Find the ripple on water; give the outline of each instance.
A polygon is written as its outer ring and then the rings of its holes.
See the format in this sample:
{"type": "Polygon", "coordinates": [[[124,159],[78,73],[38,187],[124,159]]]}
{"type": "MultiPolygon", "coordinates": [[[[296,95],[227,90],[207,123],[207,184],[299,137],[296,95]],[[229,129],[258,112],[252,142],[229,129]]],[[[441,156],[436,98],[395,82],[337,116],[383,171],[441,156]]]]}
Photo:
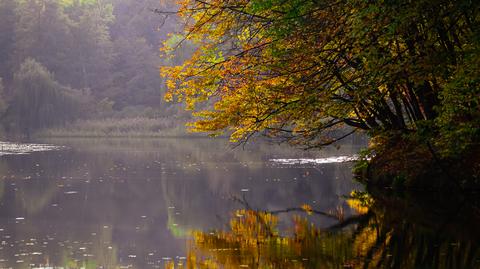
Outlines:
{"type": "Polygon", "coordinates": [[[36,144],[22,143],[0,142],[0,156],[8,155],[12,155],[29,154],[29,153],[46,151],[57,150],[63,148],[64,147],[46,144],[36,144]]]}
{"type": "Polygon", "coordinates": [[[312,165],[318,164],[339,163],[349,162],[358,160],[360,156],[356,155],[351,155],[347,156],[338,156],[322,158],[306,158],[284,159],[270,159],[269,161],[277,164],[286,165],[293,165],[314,164],[312,165]]]}

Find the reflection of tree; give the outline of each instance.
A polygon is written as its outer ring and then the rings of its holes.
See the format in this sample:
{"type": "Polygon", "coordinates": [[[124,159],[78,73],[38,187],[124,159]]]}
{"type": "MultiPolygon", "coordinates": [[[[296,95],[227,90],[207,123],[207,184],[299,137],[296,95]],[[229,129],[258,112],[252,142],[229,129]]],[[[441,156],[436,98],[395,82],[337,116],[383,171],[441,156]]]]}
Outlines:
{"type": "Polygon", "coordinates": [[[63,251],[63,259],[61,263],[68,269],[78,269],[113,268],[121,268],[118,262],[117,248],[112,242],[112,229],[99,229],[97,233],[95,240],[93,240],[91,245],[89,245],[90,251],[88,255],[92,256],[83,257],[78,253],[74,253],[68,248],[72,246],[66,245],[63,251]]]}
{"type": "MultiPolygon", "coordinates": [[[[348,204],[358,211],[358,215],[348,217],[327,228],[318,228],[305,217],[297,214],[293,216],[293,225],[288,231],[280,231],[277,224],[278,218],[274,212],[258,211],[246,209],[236,211],[231,219],[229,231],[194,232],[186,263],[187,268],[239,268],[243,267],[256,268],[469,268],[477,268],[480,264],[480,246],[475,226],[463,221],[480,223],[478,213],[472,214],[472,208],[462,200],[460,204],[462,213],[471,212],[467,217],[457,218],[459,206],[436,208],[430,203],[429,211],[443,217],[441,220],[423,212],[418,212],[419,207],[411,208],[410,203],[419,201],[413,198],[403,199],[381,196],[372,199],[364,194],[353,193],[355,198],[348,199],[348,204]],[[450,213],[456,208],[453,220],[450,213]]],[[[173,267],[173,263],[166,266],[173,267]]]]}
{"type": "Polygon", "coordinates": [[[338,232],[327,229],[319,229],[305,218],[300,216],[302,210],[307,214],[313,214],[336,219],[341,223],[355,223],[362,219],[363,215],[355,216],[341,220],[338,215],[319,211],[314,209],[307,205],[296,208],[290,208],[268,212],[251,210],[247,202],[242,202],[247,209],[237,210],[230,221],[230,231],[222,231],[204,232],[198,231],[194,232],[192,241],[189,250],[186,264],[188,268],[239,268],[243,267],[256,268],[330,268],[353,264],[354,250],[350,247],[355,230],[349,227],[338,232]],[[293,212],[299,213],[293,217],[293,226],[286,231],[280,231],[277,224],[279,220],[278,214],[293,212]]]}
{"type": "Polygon", "coordinates": [[[406,197],[399,197],[371,192],[375,198],[375,202],[370,209],[374,214],[369,222],[370,226],[375,227],[377,236],[375,243],[368,251],[364,261],[364,267],[369,268],[383,267],[394,268],[480,268],[480,234],[477,226],[480,221],[480,212],[478,208],[478,197],[468,197],[463,195],[449,194],[449,199],[445,199],[445,194],[440,195],[412,194],[406,197]]]}
{"type": "Polygon", "coordinates": [[[193,268],[197,267],[215,268],[219,267],[232,268],[248,267],[253,268],[323,268],[336,267],[347,264],[353,253],[349,248],[351,232],[341,233],[333,233],[316,228],[304,218],[297,216],[293,218],[293,226],[286,236],[277,229],[277,216],[271,213],[248,210],[238,210],[230,223],[231,230],[227,232],[217,231],[209,233],[195,232],[187,259],[187,265],[193,268]]]}

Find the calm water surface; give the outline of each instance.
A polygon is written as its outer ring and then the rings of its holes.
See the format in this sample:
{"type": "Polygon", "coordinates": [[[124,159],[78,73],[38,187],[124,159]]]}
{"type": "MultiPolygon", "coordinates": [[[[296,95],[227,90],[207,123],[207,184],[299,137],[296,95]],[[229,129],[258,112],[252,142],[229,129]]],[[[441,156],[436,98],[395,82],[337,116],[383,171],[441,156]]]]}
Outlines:
{"type": "MultiPolygon", "coordinates": [[[[295,216],[300,216],[319,229],[331,226],[358,213],[344,198],[360,186],[352,181],[351,163],[276,162],[271,159],[311,159],[335,156],[350,156],[359,150],[359,146],[345,146],[338,150],[332,148],[320,153],[300,151],[260,143],[246,148],[232,150],[225,140],[191,139],[124,140],[74,140],[48,140],[50,144],[67,146],[60,149],[23,155],[5,155],[0,158],[0,268],[36,268],[50,266],[69,268],[161,268],[186,263],[192,259],[208,261],[215,257],[208,250],[219,251],[215,248],[205,249],[206,235],[226,237],[221,231],[231,231],[232,219],[248,220],[248,212],[273,212],[276,232],[265,237],[260,232],[248,235],[256,240],[263,238],[288,238],[292,227],[299,223],[295,216]]],[[[226,256],[233,255],[238,263],[231,266],[250,267],[260,266],[257,258],[250,258],[237,242],[235,248],[227,248],[224,242],[226,256]]],[[[333,266],[345,266],[346,259],[333,266]]],[[[303,265],[308,267],[307,258],[303,258],[303,265]]],[[[262,220],[260,213],[253,219],[262,220]]],[[[297,258],[287,257],[295,263],[297,258]]]]}

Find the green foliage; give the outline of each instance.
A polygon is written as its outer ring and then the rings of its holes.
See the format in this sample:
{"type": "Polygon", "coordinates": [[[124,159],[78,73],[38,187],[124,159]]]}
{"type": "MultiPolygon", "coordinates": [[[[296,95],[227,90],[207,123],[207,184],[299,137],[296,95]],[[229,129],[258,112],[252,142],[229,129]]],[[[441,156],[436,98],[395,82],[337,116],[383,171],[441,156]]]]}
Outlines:
{"type": "Polygon", "coordinates": [[[76,88],[87,88],[92,89],[94,94],[100,95],[111,81],[111,67],[114,56],[113,46],[109,31],[109,25],[114,22],[113,10],[113,6],[107,2],[99,2],[91,6],[74,6],[66,10],[69,17],[74,20],[70,28],[73,42],[71,47],[72,51],[70,59],[64,63],[70,65],[71,73],[65,74],[65,78],[76,88]]]}
{"type": "Polygon", "coordinates": [[[403,175],[400,171],[400,174],[395,175],[395,176],[392,182],[392,187],[397,190],[402,190],[405,186],[406,180],[407,180],[405,175],[403,175]]]}
{"type": "Polygon", "coordinates": [[[64,123],[72,119],[78,114],[82,112],[82,102],[81,95],[75,91],[61,85],[54,79],[52,74],[42,65],[33,59],[27,59],[20,67],[14,76],[14,92],[5,115],[7,128],[12,131],[19,131],[29,136],[34,130],[64,123]]]}
{"type": "Polygon", "coordinates": [[[108,26],[114,21],[112,5],[101,1],[72,1],[68,4],[57,0],[42,0],[40,1],[19,1],[15,10],[16,21],[15,26],[15,52],[12,59],[16,68],[27,58],[35,58],[53,72],[61,83],[78,88],[90,88],[95,93],[101,90],[109,79],[108,73],[113,55],[112,46],[108,26]]]}
{"type": "Polygon", "coordinates": [[[480,140],[480,99],[479,95],[480,83],[480,49],[479,36],[480,32],[477,31],[476,42],[471,46],[465,48],[466,57],[465,62],[456,69],[447,85],[440,95],[440,104],[437,109],[440,115],[435,122],[440,129],[440,138],[437,142],[437,144],[444,155],[457,155],[472,146],[480,140]]]}
{"type": "Polygon", "coordinates": [[[187,40],[185,35],[177,34],[170,34],[167,39],[163,42],[162,53],[163,51],[162,58],[162,64],[168,66],[174,66],[179,65],[183,63],[192,56],[195,46],[191,41],[187,40]]]}
{"type": "MultiPolygon", "coordinates": [[[[155,114],[168,115],[184,113],[164,102],[161,97],[164,84],[158,73],[160,62],[158,48],[169,32],[174,32],[178,22],[174,15],[162,22],[157,13],[151,11],[155,8],[174,9],[173,1],[141,0],[37,0],[33,1],[21,0],[1,0],[0,5],[0,75],[4,80],[6,90],[2,99],[10,109],[8,114],[1,118],[1,124],[10,126],[9,130],[17,132],[27,132],[27,129],[36,130],[39,126],[20,128],[17,115],[21,114],[18,109],[14,114],[14,102],[18,102],[18,94],[25,89],[17,89],[18,83],[13,81],[14,74],[28,58],[32,58],[44,67],[58,83],[65,86],[61,92],[82,104],[81,113],[72,113],[66,122],[93,117],[101,117],[120,113],[127,117],[135,117],[139,114],[135,109],[124,110],[128,107],[140,107],[161,108],[155,114]],[[66,89],[70,87],[77,90],[66,89]]],[[[39,124],[45,127],[60,124],[65,121],[51,120],[56,124],[39,124]]],[[[180,48],[177,55],[190,53],[190,49],[180,48]]]]}
{"type": "Polygon", "coordinates": [[[353,169],[353,173],[358,177],[364,177],[368,174],[367,173],[369,162],[373,155],[372,149],[362,149],[358,154],[359,156],[358,160],[355,163],[353,169]]]}
{"type": "Polygon", "coordinates": [[[66,7],[76,5],[92,5],[98,2],[97,0],[58,0],[59,4],[66,7]]]}
{"type": "Polygon", "coordinates": [[[120,110],[128,106],[143,105],[147,105],[153,107],[158,107],[162,101],[160,96],[159,89],[162,85],[162,81],[158,73],[158,67],[160,64],[160,59],[152,56],[154,48],[150,46],[145,38],[133,38],[119,37],[114,43],[114,51],[116,56],[113,60],[113,66],[111,70],[112,78],[112,82],[105,94],[115,102],[114,109],[120,110]]]}
{"type": "Polygon", "coordinates": [[[65,13],[65,9],[59,6],[57,0],[42,0],[40,1],[18,1],[14,13],[16,18],[14,39],[15,45],[14,54],[10,56],[13,63],[13,70],[17,70],[24,61],[28,58],[33,58],[39,61],[47,68],[55,73],[63,83],[69,77],[73,76],[72,64],[67,62],[71,57],[73,51],[71,49],[74,42],[70,29],[73,22],[65,13]]]}
{"type": "Polygon", "coordinates": [[[7,78],[11,77],[10,71],[12,63],[10,58],[13,53],[14,49],[14,42],[15,20],[15,11],[16,0],[2,0],[0,3],[0,77],[7,78]]]}

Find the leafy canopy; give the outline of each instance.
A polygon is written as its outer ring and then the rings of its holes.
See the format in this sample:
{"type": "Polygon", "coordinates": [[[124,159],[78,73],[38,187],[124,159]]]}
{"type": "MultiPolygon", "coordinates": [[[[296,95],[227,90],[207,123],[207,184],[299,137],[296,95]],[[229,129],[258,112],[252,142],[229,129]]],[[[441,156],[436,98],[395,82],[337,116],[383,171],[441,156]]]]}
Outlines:
{"type": "MultiPolygon", "coordinates": [[[[313,147],[330,144],[356,131],[415,133],[425,126],[445,135],[478,124],[479,106],[478,81],[474,77],[478,74],[479,22],[478,1],[461,0],[409,1],[369,1],[351,0],[341,1],[325,0],[321,1],[239,0],[182,0],[179,13],[186,21],[184,39],[195,43],[197,48],[190,59],[175,67],[164,67],[161,72],[168,77],[166,99],[185,102],[199,119],[192,125],[194,131],[205,131],[215,135],[229,129],[233,141],[244,141],[257,131],[313,147]],[[465,109],[454,109],[459,102],[465,109]],[[452,128],[442,128],[453,122],[452,128]]],[[[478,138],[478,132],[469,130],[468,142],[478,138]]],[[[165,46],[164,50],[174,50],[176,46],[165,46]]]]}

